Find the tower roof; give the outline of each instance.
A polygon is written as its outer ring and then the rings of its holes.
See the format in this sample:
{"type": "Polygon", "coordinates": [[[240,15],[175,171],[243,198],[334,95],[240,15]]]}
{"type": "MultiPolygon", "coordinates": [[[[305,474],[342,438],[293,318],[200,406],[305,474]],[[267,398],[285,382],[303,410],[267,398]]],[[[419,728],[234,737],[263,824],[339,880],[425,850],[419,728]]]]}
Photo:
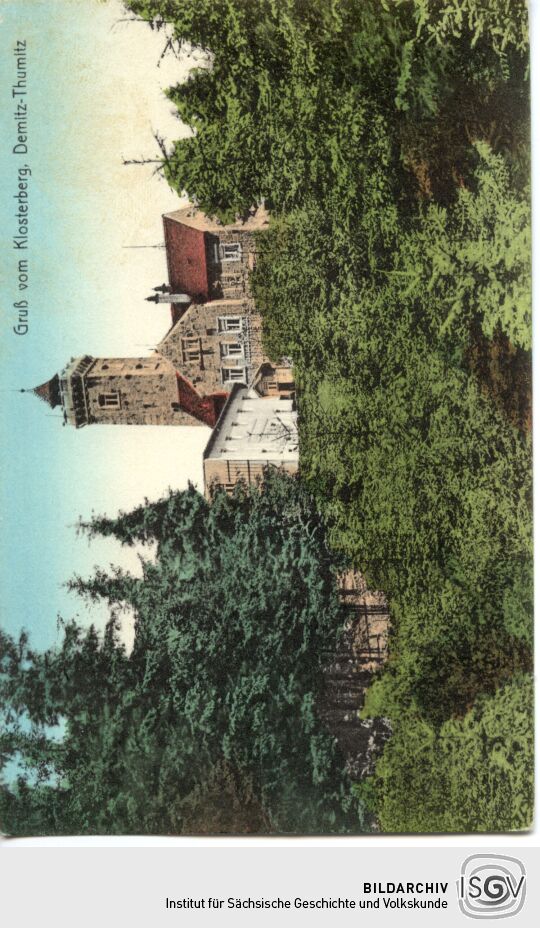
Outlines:
{"type": "Polygon", "coordinates": [[[56,373],[50,380],[38,386],[29,392],[33,393],[53,408],[61,404],[59,377],[56,373]]]}

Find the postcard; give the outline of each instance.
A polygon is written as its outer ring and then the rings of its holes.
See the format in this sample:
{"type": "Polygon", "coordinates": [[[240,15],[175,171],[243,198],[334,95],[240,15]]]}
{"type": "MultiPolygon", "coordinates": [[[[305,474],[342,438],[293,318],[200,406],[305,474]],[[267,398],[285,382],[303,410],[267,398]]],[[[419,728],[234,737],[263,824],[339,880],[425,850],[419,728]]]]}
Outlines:
{"type": "Polygon", "coordinates": [[[526,0],[128,0],[1,0],[0,9],[2,116],[0,229],[2,237],[1,439],[0,828],[5,835],[351,835],[527,832],[533,819],[530,106],[528,21],[526,0]]]}

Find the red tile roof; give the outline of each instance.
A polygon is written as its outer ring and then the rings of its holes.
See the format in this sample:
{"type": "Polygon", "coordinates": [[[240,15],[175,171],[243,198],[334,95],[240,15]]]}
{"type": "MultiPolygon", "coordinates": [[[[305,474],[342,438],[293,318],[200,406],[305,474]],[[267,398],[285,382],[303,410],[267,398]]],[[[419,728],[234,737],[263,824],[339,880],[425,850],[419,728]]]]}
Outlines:
{"type": "Polygon", "coordinates": [[[215,393],[202,397],[197,392],[191,383],[185,378],[177,372],[178,394],[181,408],[196,419],[213,428],[228,397],[228,393],[215,393]]]}
{"type": "MultiPolygon", "coordinates": [[[[163,219],[166,254],[171,291],[175,293],[186,293],[195,300],[208,300],[208,278],[206,261],[205,238],[205,232],[188,226],[165,215],[163,219]]],[[[182,307],[172,305],[171,309],[173,316],[173,322],[179,318],[179,309],[181,315],[182,307]]]]}

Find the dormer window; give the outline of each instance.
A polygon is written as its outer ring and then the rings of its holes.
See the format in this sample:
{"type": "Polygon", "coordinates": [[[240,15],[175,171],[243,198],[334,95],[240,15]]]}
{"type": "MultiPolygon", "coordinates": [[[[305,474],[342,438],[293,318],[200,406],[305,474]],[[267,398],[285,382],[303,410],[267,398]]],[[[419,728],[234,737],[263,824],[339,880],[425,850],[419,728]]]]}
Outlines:
{"type": "Polygon", "coordinates": [[[232,242],[230,243],[222,243],[214,245],[214,257],[216,263],[231,262],[239,262],[242,258],[242,251],[241,244],[237,242],[232,242]]]}

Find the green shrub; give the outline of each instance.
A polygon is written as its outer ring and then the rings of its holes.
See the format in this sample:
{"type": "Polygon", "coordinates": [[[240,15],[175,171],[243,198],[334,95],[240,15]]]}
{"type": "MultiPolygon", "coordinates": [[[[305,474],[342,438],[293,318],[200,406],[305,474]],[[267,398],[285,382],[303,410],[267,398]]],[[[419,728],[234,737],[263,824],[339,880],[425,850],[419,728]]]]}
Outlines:
{"type": "Polygon", "coordinates": [[[377,815],[383,831],[420,833],[453,832],[496,832],[529,829],[532,825],[534,781],[533,720],[533,684],[529,677],[519,676],[491,697],[482,697],[462,719],[450,719],[437,731],[425,721],[413,715],[401,718],[378,766],[371,790],[375,789],[377,815]]]}

